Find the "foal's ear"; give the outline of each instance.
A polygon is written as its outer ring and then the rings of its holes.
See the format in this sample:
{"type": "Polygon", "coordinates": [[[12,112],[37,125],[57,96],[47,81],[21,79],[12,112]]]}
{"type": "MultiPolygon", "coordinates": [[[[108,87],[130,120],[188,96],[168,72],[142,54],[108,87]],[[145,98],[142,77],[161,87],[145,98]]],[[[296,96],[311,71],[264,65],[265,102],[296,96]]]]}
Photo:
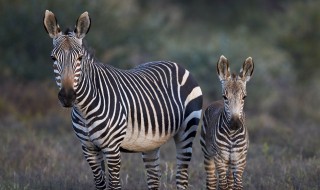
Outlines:
{"type": "Polygon", "coordinates": [[[77,37],[77,38],[82,39],[83,39],[88,32],[90,28],[91,22],[91,20],[88,14],[88,12],[85,12],[81,14],[78,19],[76,23],[76,26],[75,31],[74,31],[77,37]]]}
{"type": "Polygon", "coordinates": [[[47,32],[51,38],[55,38],[57,35],[61,33],[61,31],[57,22],[57,20],[55,16],[51,11],[47,10],[45,12],[43,23],[45,28],[47,32]]]}
{"type": "Polygon", "coordinates": [[[230,76],[230,71],[229,64],[227,58],[222,55],[221,56],[217,63],[217,73],[219,77],[220,81],[229,79],[231,75],[230,76]]]}
{"type": "Polygon", "coordinates": [[[239,73],[240,78],[243,78],[241,79],[247,82],[249,81],[253,73],[254,69],[254,63],[251,57],[248,57],[243,64],[243,66],[241,70],[240,71],[240,75],[239,73]]]}

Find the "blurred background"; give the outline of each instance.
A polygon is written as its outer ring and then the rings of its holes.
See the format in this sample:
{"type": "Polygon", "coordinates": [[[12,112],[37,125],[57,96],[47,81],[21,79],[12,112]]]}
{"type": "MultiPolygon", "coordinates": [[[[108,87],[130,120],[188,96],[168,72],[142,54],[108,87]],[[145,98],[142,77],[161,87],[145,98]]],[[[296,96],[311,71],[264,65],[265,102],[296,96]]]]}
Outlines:
{"type": "MultiPolygon", "coordinates": [[[[320,1],[284,0],[245,0],[241,1],[225,0],[188,0],[162,1],[148,0],[68,1],[62,0],[48,1],[0,0],[0,189],[94,189],[94,183],[90,168],[83,157],[80,145],[71,127],[70,110],[62,108],[59,104],[57,96],[58,90],[55,83],[50,55],[52,48],[52,40],[45,31],[42,23],[45,10],[50,10],[54,12],[62,29],[72,28],[81,13],[88,11],[92,21],[91,29],[86,37],[87,44],[94,49],[96,57],[102,62],[119,68],[128,69],[145,62],[157,60],[169,60],[179,63],[190,71],[198,81],[203,91],[205,100],[204,108],[212,101],[221,98],[221,88],[215,69],[217,60],[222,54],[228,58],[232,71],[239,72],[243,62],[250,55],[256,64],[252,80],[247,84],[248,96],[245,107],[250,138],[250,146],[244,178],[244,189],[320,189],[320,84],[320,1]]],[[[121,175],[123,189],[147,189],[145,173],[140,154],[122,154],[121,175]]],[[[175,163],[175,149],[171,141],[161,148],[161,168],[163,172],[161,182],[161,189],[175,189],[174,173],[175,163]]],[[[194,154],[190,168],[190,189],[205,189],[205,175],[203,165],[203,158],[198,136],[194,144],[194,154]]]]}

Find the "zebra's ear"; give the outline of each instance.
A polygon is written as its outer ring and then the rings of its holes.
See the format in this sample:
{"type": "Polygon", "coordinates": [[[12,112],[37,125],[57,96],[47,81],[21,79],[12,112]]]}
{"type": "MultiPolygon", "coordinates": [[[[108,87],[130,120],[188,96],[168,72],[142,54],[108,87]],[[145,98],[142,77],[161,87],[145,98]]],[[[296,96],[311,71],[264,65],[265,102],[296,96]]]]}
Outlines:
{"type": "Polygon", "coordinates": [[[254,63],[251,57],[248,57],[243,64],[243,66],[240,71],[240,74],[239,75],[242,79],[243,80],[247,82],[249,81],[253,73],[254,69],[254,63]]]}
{"type": "Polygon", "coordinates": [[[61,31],[57,22],[57,20],[55,16],[51,11],[47,10],[46,9],[43,22],[45,29],[51,38],[55,38],[57,35],[61,33],[61,31]]]}
{"type": "Polygon", "coordinates": [[[85,12],[81,14],[76,23],[76,27],[74,33],[75,31],[76,36],[80,39],[83,39],[88,32],[90,28],[91,22],[91,20],[88,14],[88,12],[85,12]]]}
{"type": "Polygon", "coordinates": [[[231,75],[230,76],[230,71],[229,64],[227,58],[222,55],[221,56],[217,63],[217,73],[219,77],[220,81],[229,79],[231,75]]]}

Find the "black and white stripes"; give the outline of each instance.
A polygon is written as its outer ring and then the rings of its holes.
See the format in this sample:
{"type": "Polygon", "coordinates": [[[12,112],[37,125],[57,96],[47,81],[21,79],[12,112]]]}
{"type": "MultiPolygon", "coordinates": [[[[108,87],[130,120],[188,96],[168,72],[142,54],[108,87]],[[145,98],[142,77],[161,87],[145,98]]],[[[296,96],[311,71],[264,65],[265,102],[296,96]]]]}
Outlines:
{"type": "Polygon", "coordinates": [[[173,62],[160,61],[143,64],[131,70],[123,70],[99,63],[93,58],[82,44],[82,39],[90,28],[90,19],[87,12],[83,13],[77,21],[75,31],[62,34],[53,13],[46,10],[44,21],[45,28],[53,40],[54,47],[52,53],[57,84],[61,88],[58,96],[62,105],[66,107],[72,107],[72,122],[74,130],[82,145],[83,152],[92,170],[97,189],[103,189],[107,187],[111,189],[121,189],[119,176],[120,166],[120,151],[137,152],[142,152],[142,156],[147,172],[148,189],[159,189],[160,182],[159,147],[170,139],[174,138],[177,150],[177,168],[176,181],[178,189],[186,189],[188,185],[188,167],[192,154],[192,143],[196,134],[202,111],[202,93],[200,88],[189,72],[173,62]],[[104,166],[104,157],[106,158],[108,167],[109,181],[106,185],[104,166]]]}
{"type": "Polygon", "coordinates": [[[254,65],[251,57],[246,59],[240,72],[239,76],[230,73],[228,61],[224,56],[221,56],[217,64],[217,72],[222,85],[222,95],[224,100],[214,102],[204,111],[203,122],[200,141],[204,155],[204,164],[207,175],[206,180],[207,189],[243,189],[242,180],[242,176],[246,163],[246,157],[249,144],[248,132],[245,126],[245,116],[243,112],[244,100],[246,96],[246,82],[249,81],[253,71],[254,65]]]}

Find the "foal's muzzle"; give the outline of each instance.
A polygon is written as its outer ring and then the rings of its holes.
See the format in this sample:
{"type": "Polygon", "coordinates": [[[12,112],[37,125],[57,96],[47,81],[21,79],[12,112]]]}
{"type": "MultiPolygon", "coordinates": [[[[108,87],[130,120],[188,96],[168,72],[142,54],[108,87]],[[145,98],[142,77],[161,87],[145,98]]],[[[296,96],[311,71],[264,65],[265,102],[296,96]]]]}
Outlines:
{"type": "Polygon", "coordinates": [[[241,119],[240,118],[236,116],[232,116],[230,122],[230,129],[234,130],[238,130],[239,128],[243,127],[243,123],[241,119]]]}
{"type": "Polygon", "coordinates": [[[74,103],[76,98],[76,94],[74,90],[72,89],[67,89],[63,88],[59,91],[58,96],[58,98],[60,101],[63,107],[72,107],[74,103]]]}

